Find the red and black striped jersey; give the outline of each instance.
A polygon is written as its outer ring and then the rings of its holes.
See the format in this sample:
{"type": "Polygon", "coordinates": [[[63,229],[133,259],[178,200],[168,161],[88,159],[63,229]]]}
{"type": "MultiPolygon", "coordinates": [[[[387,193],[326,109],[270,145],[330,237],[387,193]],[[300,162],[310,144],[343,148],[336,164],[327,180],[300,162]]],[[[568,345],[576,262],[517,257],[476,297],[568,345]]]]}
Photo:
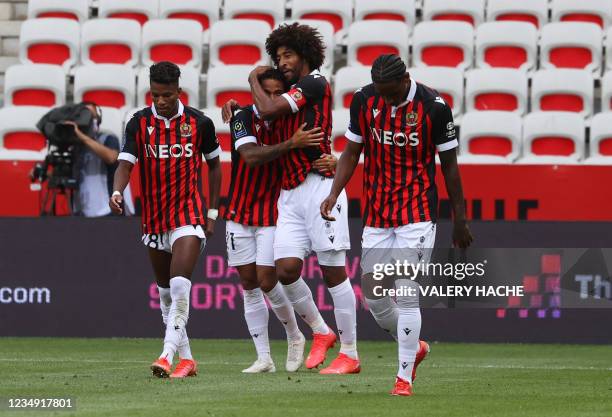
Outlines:
{"type": "Polygon", "coordinates": [[[346,134],[347,139],[364,144],[364,193],[365,199],[364,222],[367,226],[385,228],[426,221],[437,221],[438,196],[435,181],[435,151],[442,152],[456,148],[458,143],[451,110],[435,90],[412,80],[406,100],[398,106],[387,105],[371,84],[360,89],[352,96],[350,124],[346,134]]]}
{"type": "Polygon", "coordinates": [[[229,193],[229,202],[223,218],[245,225],[265,227],[275,225],[278,216],[277,203],[281,187],[281,176],[279,160],[275,160],[255,167],[249,167],[238,151],[239,147],[251,142],[259,146],[271,145],[278,142],[278,136],[274,134],[273,125],[259,118],[253,105],[239,109],[235,112],[230,124],[232,143],[232,164],[231,181],[229,193]]]}
{"type": "Polygon", "coordinates": [[[188,225],[205,225],[206,209],[203,199],[202,180],[202,153],[207,160],[218,157],[220,150],[213,122],[197,109],[186,107],[179,101],[178,113],[170,119],[158,115],[153,105],[136,112],[126,126],[124,145],[118,159],[129,161],[134,164],[139,161],[140,182],[143,206],[142,225],[143,233],[160,233],[188,225]]]}
{"type": "MultiPolygon", "coordinates": [[[[321,157],[322,153],[331,154],[332,111],[333,103],[331,88],[325,77],[317,71],[314,71],[299,81],[283,96],[289,103],[293,113],[281,118],[278,128],[282,140],[289,140],[303,123],[307,123],[306,129],[311,129],[320,126],[325,136],[319,147],[315,147],[292,150],[280,158],[283,175],[282,184],[282,189],[293,189],[303,182],[308,174],[312,169],[312,163],[321,157]]],[[[324,176],[334,176],[330,173],[325,173],[324,176]]]]}

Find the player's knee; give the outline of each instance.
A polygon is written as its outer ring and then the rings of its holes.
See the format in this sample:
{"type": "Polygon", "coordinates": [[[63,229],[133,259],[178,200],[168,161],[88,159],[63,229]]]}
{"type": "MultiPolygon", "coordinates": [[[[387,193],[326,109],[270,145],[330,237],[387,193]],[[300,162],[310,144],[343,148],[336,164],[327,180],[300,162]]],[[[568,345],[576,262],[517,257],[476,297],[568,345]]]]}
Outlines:
{"type": "Polygon", "coordinates": [[[280,282],[285,285],[288,285],[293,283],[299,279],[301,272],[301,262],[282,261],[284,262],[277,262],[276,267],[276,274],[280,282]]]}

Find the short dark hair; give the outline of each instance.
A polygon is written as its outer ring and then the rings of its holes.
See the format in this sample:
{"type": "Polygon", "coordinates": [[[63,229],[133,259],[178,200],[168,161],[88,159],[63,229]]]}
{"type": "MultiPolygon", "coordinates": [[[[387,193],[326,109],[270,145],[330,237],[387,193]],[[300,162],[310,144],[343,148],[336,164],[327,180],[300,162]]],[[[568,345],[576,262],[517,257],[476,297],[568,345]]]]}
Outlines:
{"type": "Polygon", "coordinates": [[[181,73],[180,68],[175,64],[171,62],[167,61],[161,61],[150,66],[150,81],[161,84],[178,84],[181,73]]]}
{"type": "Polygon", "coordinates": [[[275,68],[270,68],[258,76],[259,83],[261,83],[265,80],[271,79],[276,80],[281,82],[283,86],[283,90],[287,90],[289,86],[287,81],[281,71],[275,68]]]}
{"type": "Polygon", "coordinates": [[[268,37],[266,41],[266,50],[276,65],[278,65],[277,54],[277,50],[281,47],[286,47],[294,51],[303,59],[308,63],[311,70],[319,69],[323,64],[325,57],[324,53],[326,48],[321,35],[318,30],[310,26],[297,23],[290,24],[284,24],[275,29],[268,37]]]}
{"type": "Polygon", "coordinates": [[[406,74],[406,66],[402,59],[398,55],[390,54],[382,54],[373,63],[371,70],[371,75],[373,83],[381,83],[401,80],[400,79],[406,74]]]}

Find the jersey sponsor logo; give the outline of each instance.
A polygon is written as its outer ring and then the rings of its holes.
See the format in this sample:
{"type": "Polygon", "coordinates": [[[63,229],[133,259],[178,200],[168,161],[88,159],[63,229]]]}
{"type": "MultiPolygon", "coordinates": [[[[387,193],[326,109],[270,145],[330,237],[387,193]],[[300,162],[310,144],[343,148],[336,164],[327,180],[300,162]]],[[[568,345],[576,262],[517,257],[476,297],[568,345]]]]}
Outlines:
{"type": "Polygon", "coordinates": [[[406,124],[411,127],[416,126],[418,123],[418,113],[412,112],[411,112],[406,115],[406,124]]]}
{"type": "Polygon", "coordinates": [[[146,157],[153,158],[163,159],[174,158],[179,158],[184,157],[188,158],[193,156],[193,143],[189,143],[185,145],[180,144],[176,144],[168,145],[169,144],[158,145],[146,144],[145,151],[146,157]]]}
{"type": "Polygon", "coordinates": [[[412,132],[408,134],[401,132],[393,132],[385,130],[371,128],[372,135],[375,140],[380,143],[385,145],[404,146],[418,146],[420,142],[419,136],[418,132],[412,132]]]}
{"type": "Polygon", "coordinates": [[[155,128],[154,126],[148,126],[147,128],[149,135],[151,135],[155,128]]]}
{"type": "Polygon", "coordinates": [[[236,139],[238,139],[244,137],[248,135],[248,133],[242,121],[238,120],[233,125],[234,135],[236,139]]]}
{"type": "Polygon", "coordinates": [[[180,133],[181,137],[191,137],[192,133],[192,129],[191,125],[184,123],[180,125],[180,133]]]}

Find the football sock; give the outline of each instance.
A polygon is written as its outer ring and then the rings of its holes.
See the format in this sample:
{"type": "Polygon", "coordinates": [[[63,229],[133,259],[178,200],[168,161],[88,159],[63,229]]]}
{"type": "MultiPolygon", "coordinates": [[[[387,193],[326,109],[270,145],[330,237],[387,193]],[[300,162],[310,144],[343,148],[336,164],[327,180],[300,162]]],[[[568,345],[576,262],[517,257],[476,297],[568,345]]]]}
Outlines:
{"type": "Polygon", "coordinates": [[[272,290],[265,294],[268,298],[271,308],[284,327],[289,340],[295,340],[299,338],[301,333],[298,327],[294,311],[292,306],[281,284],[278,282],[272,290]]]}
{"type": "Polygon", "coordinates": [[[259,359],[266,359],[270,358],[270,350],[268,334],[268,330],[269,312],[263,296],[263,293],[259,287],[254,290],[243,290],[244,304],[244,315],[248,328],[253,340],[257,353],[259,359]]]}
{"type": "Polygon", "coordinates": [[[418,343],[421,325],[421,314],[419,308],[405,308],[400,306],[399,311],[399,316],[397,325],[398,347],[398,354],[399,364],[397,376],[407,381],[412,382],[411,376],[419,344],[418,343]]]}
{"type": "Polygon", "coordinates": [[[184,277],[178,276],[170,279],[170,291],[172,300],[168,316],[164,341],[164,349],[160,357],[164,357],[171,365],[174,356],[183,337],[188,320],[189,312],[189,307],[191,284],[190,280],[184,277]]]}
{"type": "MultiPolygon", "coordinates": [[[[172,300],[170,292],[170,288],[157,287],[160,295],[160,309],[162,314],[162,318],[164,325],[167,325],[170,308],[172,300]]],[[[193,359],[188,338],[186,328],[179,344],[178,349],[178,354],[181,359],[193,359]]]]}
{"type": "Polygon", "coordinates": [[[387,332],[397,341],[397,331],[398,315],[399,315],[397,303],[389,296],[378,299],[372,299],[366,298],[367,305],[373,317],[380,327],[387,332]]]}
{"type": "Polygon", "coordinates": [[[328,288],[333,300],[336,323],[341,343],[340,352],[354,359],[358,359],[356,344],[356,303],[355,294],[348,278],[345,281],[338,285],[328,288]]]}
{"type": "Polygon", "coordinates": [[[294,309],[304,320],[311,328],[314,333],[324,334],[328,334],[330,330],[323,319],[314,302],[311,290],[302,278],[300,277],[297,281],[291,284],[283,286],[288,299],[289,299],[294,309]]]}

